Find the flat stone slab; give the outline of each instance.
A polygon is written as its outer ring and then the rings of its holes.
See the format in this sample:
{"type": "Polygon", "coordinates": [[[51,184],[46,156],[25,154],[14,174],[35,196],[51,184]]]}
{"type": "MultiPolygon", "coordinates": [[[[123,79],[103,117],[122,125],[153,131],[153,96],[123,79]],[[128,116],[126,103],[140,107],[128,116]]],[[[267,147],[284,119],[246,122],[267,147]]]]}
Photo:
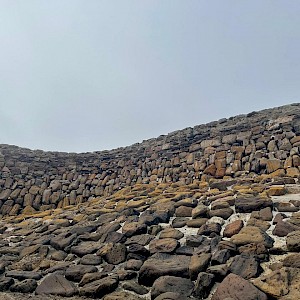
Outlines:
{"type": "Polygon", "coordinates": [[[75,285],[71,282],[67,280],[64,276],[55,274],[50,274],[49,276],[45,277],[35,291],[37,295],[46,294],[56,295],[68,297],[72,296],[77,293],[77,289],[75,285]]]}
{"type": "Polygon", "coordinates": [[[189,278],[189,269],[190,257],[182,255],[173,255],[162,253],[157,253],[157,254],[152,256],[152,257],[145,261],[139,272],[138,280],[140,284],[147,286],[151,286],[156,279],[162,276],[168,275],[189,278]]]}
{"type": "Polygon", "coordinates": [[[237,275],[233,274],[229,274],[220,284],[217,289],[212,298],[212,300],[236,299],[251,300],[266,300],[268,299],[265,293],[262,292],[252,284],[248,281],[237,275]]]}
{"type": "Polygon", "coordinates": [[[154,282],[151,292],[151,298],[153,299],[157,297],[161,294],[168,292],[175,292],[185,297],[187,297],[191,295],[194,288],[194,284],[193,283],[190,279],[173,276],[163,276],[159,278],[154,282]]]}
{"type": "Polygon", "coordinates": [[[235,206],[236,212],[245,213],[250,213],[250,212],[259,210],[266,207],[272,207],[273,205],[273,203],[271,199],[267,198],[263,198],[241,197],[241,196],[237,198],[235,202],[235,206]]]}

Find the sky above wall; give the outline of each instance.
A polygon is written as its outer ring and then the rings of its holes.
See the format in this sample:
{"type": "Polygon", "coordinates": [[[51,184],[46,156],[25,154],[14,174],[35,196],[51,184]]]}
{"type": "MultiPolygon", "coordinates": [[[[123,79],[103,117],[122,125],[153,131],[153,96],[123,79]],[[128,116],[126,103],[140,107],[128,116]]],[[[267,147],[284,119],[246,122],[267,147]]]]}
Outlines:
{"type": "Polygon", "coordinates": [[[105,1],[97,0],[0,0],[0,143],[11,144],[34,149],[80,152],[104,150],[128,145],[177,130],[236,115],[300,101],[300,0],[253,0],[249,1],[231,0],[208,1],[204,0],[109,0],[105,1]]]}

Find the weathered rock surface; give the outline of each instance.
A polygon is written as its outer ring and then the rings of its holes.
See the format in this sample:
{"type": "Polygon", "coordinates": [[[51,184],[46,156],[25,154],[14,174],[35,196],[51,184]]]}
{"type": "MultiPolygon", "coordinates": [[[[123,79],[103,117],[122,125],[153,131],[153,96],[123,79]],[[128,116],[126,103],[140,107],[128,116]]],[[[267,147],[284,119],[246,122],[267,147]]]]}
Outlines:
{"type": "Polygon", "coordinates": [[[239,255],[234,257],[231,263],[229,268],[231,272],[244,278],[245,279],[249,279],[251,278],[256,277],[260,274],[261,270],[259,263],[255,257],[253,256],[249,256],[239,255]]]}
{"type": "Polygon", "coordinates": [[[236,212],[248,213],[254,211],[267,207],[271,207],[273,204],[273,203],[270,198],[263,199],[265,198],[261,198],[243,197],[241,196],[237,198],[235,202],[235,206],[236,212]]]}
{"type": "Polygon", "coordinates": [[[139,283],[144,284],[142,285],[148,286],[152,285],[155,280],[160,277],[166,275],[182,277],[187,278],[189,277],[189,269],[190,257],[166,254],[160,254],[146,260],[141,268],[139,272],[139,283]]]}
{"type": "Polygon", "coordinates": [[[162,238],[164,239],[152,240],[149,245],[149,250],[151,254],[158,253],[156,252],[167,253],[171,253],[175,251],[175,250],[179,245],[178,241],[176,239],[172,238],[162,238]]]}
{"type": "Polygon", "coordinates": [[[204,299],[208,297],[210,293],[212,287],[214,283],[214,277],[216,277],[212,274],[207,273],[203,272],[200,272],[197,277],[197,279],[193,293],[197,299],[204,299]]]}
{"type": "Polygon", "coordinates": [[[267,296],[252,284],[248,281],[237,275],[233,274],[229,274],[222,282],[218,287],[211,300],[237,299],[242,300],[268,300],[267,296]]]}
{"type": "Polygon", "coordinates": [[[179,277],[171,276],[163,276],[159,278],[153,283],[153,286],[151,292],[151,299],[155,299],[157,297],[161,294],[169,292],[173,292],[179,294],[183,297],[187,297],[191,295],[193,291],[194,287],[194,285],[192,281],[188,279],[179,277]]]}
{"type": "Polygon", "coordinates": [[[108,294],[112,292],[117,288],[118,284],[118,277],[114,276],[109,276],[102,279],[94,281],[85,285],[81,288],[79,290],[79,295],[94,298],[101,298],[108,294]]]}
{"type": "Polygon", "coordinates": [[[67,279],[72,281],[77,282],[81,281],[82,277],[87,273],[93,273],[98,271],[98,270],[95,266],[81,265],[74,265],[76,266],[71,266],[65,270],[65,275],[67,279]]]}
{"type": "Polygon", "coordinates": [[[224,230],[223,235],[224,237],[228,237],[229,238],[236,234],[238,234],[243,227],[243,221],[241,220],[237,220],[227,225],[224,230]]]}
{"type": "Polygon", "coordinates": [[[198,255],[193,255],[191,258],[189,266],[189,272],[190,278],[195,281],[199,273],[205,271],[209,263],[211,258],[211,254],[209,253],[202,253],[198,255]]]}
{"type": "Polygon", "coordinates": [[[50,274],[50,275],[44,278],[35,291],[37,295],[43,294],[47,295],[49,294],[69,297],[74,295],[77,291],[76,285],[66,279],[63,275],[50,274]]]}
{"type": "Polygon", "coordinates": [[[298,299],[300,296],[299,281],[300,283],[300,270],[297,268],[285,268],[287,267],[274,271],[268,275],[264,275],[254,280],[253,283],[261,290],[271,297],[273,297],[276,299],[281,299],[285,300],[292,299],[298,299]]]}
{"type": "Polygon", "coordinates": [[[37,298],[42,300],[59,300],[66,296],[78,300],[85,296],[108,299],[151,299],[181,299],[211,297],[219,283],[214,297],[231,297],[235,299],[265,299],[265,295],[252,285],[258,275],[257,285],[271,297],[286,299],[297,298],[299,257],[298,233],[300,226],[299,170],[300,164],[300,105],[298,104],[218,121],[176,132],[127,147],[109,151],[80,154],[36,151],[0,144],[0,291],[7,293],[5,297],[19,297],[18,291],[24,294],[23,299],[37,298]],[[281,286],[282,296],[271,295],[272,286],[281,286]],[[191,287],[191,283],[195,285],[192,292],[181,292],[182,287],[191,287]],[[231,287],[226,285],[226,280],[234,282],[231,287]]]}
{"type": "Polygon", "coordinates": [[[288,250],[298,252],[300,251],[300,230],[299,230],[291,232],[287,235],[286,242],[288,250]]]}
{"type": "Polygon", "coordinates": [[[231,237],[231,241],[235,244],[239,246],[252,243],[256,244],[260,244],[260,243],[264,244],[267,248],[271,248],[273,246],[274,240],[265,232],[259,228],[257,227],[252,226],[249,226],[242,228],[240,232],[238,234],[234,235],[231,237]]]}

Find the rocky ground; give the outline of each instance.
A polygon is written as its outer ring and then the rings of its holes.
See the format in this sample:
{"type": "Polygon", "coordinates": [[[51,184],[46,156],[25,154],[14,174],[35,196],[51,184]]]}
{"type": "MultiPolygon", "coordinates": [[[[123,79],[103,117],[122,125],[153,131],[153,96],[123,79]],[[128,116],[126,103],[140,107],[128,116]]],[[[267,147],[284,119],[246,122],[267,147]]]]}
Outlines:
{"type": "Polygon", "coordinates": [[[85,203],[60,209],[48,210],[31,214],[25,210],[22,215],[2,219],[0,229],[0,299],[10,300],[29,299],[84,299],[92,298],[109,300],[118,299],[136,300],[141,299],[171,300],[198,299],[226,300],[235,299],[251,300],[280,299],[287,300],[300,298],[300,186],[297,179],[257,176],[253,178],[243,178],[223,180],[196,181],[188,185],[178,183],[168,184],[139,184],[123,189],[109,197],[100,197],[85,203]]]}

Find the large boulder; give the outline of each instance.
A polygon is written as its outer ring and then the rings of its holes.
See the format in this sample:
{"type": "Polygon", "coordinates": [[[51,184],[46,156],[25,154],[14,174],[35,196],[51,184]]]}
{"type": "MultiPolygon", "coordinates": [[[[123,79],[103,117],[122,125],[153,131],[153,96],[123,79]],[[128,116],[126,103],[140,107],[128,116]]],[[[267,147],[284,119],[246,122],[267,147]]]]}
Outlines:
{"type": "Polygon", "coordinates": [[[182,294],[174,292],[168,292],[161,294],[153,300],[188,300],[191,298],[187,297],[184,297],[182,294]]]}
{"type": "Polygon", "coordinates": [[[67,280],[64,276],[57,274],[50,274],[50,275],[44,278],[35,291],[37,295],[44,294],[48,295],[47,294],[63,296],[68,297],[73,296],[77,291],[76,285],[67,280]]]}
{"type": "Polygon", "coordinates": [[[207,217],[208,207],[203,204],[200,204],[192,210],[192,218],[194,219],[196,218],[207,217]]]}
{"type": "Polygon", "coordinates": [[[268,299],[265,293],[262,292],[251,283],[239,276],[234,274],[229,274],[219,285],[211,300],[223,300],[227,299],[242,300],[266,300],[268,299]]]}
{"type": "Polygon", "coordinates": [[[257,277],[261,271],[261,268],[258,261],[257,260],[254,256],[242,255],[238,255],[233,258],[229,268],[231,272],[244,278],[245,279],[249,279],[255,277],[257,277]]]}

